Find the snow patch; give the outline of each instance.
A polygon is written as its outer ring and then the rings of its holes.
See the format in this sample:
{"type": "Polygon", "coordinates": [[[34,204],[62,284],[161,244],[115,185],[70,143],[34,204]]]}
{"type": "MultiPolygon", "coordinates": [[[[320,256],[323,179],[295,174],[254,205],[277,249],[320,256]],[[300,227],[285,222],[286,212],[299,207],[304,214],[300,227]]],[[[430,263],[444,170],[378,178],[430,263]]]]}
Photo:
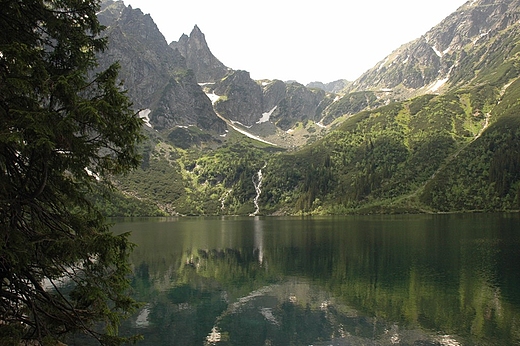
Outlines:
{"type": "Polygon", "coordinates": [[[151,111],[150,109],[143,109],[145,110],[141,110],[138,115],[139,115],[140,118],[144,120],[145,125],[151,128],[153,128],[150,122],[149,113],[150,115],[151,111]]]}
{"type": "Polygon", "coordinates": [[[438,337],[437,341],[443,346],[460,346],[461,344],[450,336],[451,335],[445,335],[438,337]]]}
{"type": "Polygon", "coordinates": [[[148,317],[150,313],[150,308],[148,304],[141,310],[141,311],[137,317],[135,323],[138,328],[143,328],[148,327],[150,323],[148,319],[148,317]]]}
{"type": "Polygon", "coordinates": [[[388,61],[390,57],[387,57],[381,64],[378,69],[378,71],[381,70],[388,61]]]}
{"type": "Polygon", "coordinates": [[[238,121],[231,121],[233,125],[237,124],[243,127],[250,129],[253,126],[251,125],[249,126],[245,125],[238,121]]]}
{"type": "Polygon", "coordinates": [[[443,78],[445,79],[440,79],[435,82],[428,88],[428,92],[434,93],[438,91],[438,89],[439,89],[447,82],[449,78],[443,78]]]}
{"type": "Polygon", "coordinates": [[[322,128],[326,128],[326,127],[321,121],[319,122],[314,123],[319,127],[322,128]]]}
{"type": "Polygon", "coordinates": [[[234,130],[243,134],[248,137],[259,141],[270,145],[277,146],[276,144],[269,142],[244,130],[241,129],[233,125],[235,123],[239,123],[237,122],[232,122],[232,124],[230,124],[234,130]]]}
{"type": "Polygon", "coordinates": [[[84,168],[84,169],[88,175],[95,178],[97,182],[101,180],[98,174],[97,174],[92,171],[87,167],[84,168]]]}
{"type": "Polygon", "coordinates": [[[218,95],[214,93],[206,93],[206,96],[211,100],[212,104],[214,104],[219,100],[221,96],[218,95]]]}
{"type": "Polygon", "coordinates": [[[294,129],[290,129],[285,132],[288,134],[290,134],[294,132],[294,129]]]}
{"type": "Polygon", "coordinates": [[[453,69],[455,66],[456,65],[452,65],[449,70],[445,78],[439,79],[430,85],[427,92],[435,93],[436,92],[448,81],[453,69]]]}
{"type": "Polygon", "coordinates": [[[262,308],[261,307],[260,312],[267,321],[274,325],[279,326],[280,324],[275,317],[272,312],[272,309],[270,308],[262,308]]]}
{"type": "Polygon", "coordinates": [[[442,54],[435,46],[431,46],[431,47],[438,57],[439,56],[441,59],[443,55],[442,54]]]}
{"type": "Polygon", "coordinates": [[[268,122],[270,119],[270,117],[275,110],[276,110],[277,106],[273,106],[275,107],[268,112],[262,114],[262,117],[255,123],[260,124],[266,122],[268,122]]]}
{"type": "Polygon", "coordinates": [[[477,43],[480,39],[488,35],[489,34],[489,30],[488,32],[481,33],[477,38],[473,40],[473,44],[477,43]]]}
{"type": "Polygon", "coordinates": [[[410,56],[411,55],[407,55],[407,58],[401,63],[406,64],[407,64],[409,60],[410,56]]]}

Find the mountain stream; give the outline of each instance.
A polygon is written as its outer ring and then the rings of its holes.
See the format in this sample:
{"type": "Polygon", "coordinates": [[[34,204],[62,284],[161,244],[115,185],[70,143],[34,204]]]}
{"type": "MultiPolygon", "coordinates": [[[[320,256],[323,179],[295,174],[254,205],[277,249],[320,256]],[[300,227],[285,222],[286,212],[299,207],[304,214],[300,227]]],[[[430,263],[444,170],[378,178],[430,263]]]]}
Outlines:
{"type": "Polygon", "coordinates": [[[263,178],[262,169],[266,167],[265,163],[264,166],[254,175],[253,175],[252,179],[256,193],[256,195],[253,201],[255,207],[255,211],[248,216],[256,216],[259,212],[260,208],[258,203],[260,195],[261,195],[261,189],[263,178]],[[255,182],[255,177],[257,177],[257,179],[255,182]]]}

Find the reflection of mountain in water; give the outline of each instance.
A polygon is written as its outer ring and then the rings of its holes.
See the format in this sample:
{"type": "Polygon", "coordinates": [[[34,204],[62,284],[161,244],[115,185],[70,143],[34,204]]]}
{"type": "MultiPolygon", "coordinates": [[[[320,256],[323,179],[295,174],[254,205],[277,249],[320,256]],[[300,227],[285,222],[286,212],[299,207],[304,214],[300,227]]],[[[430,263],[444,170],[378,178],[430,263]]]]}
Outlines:
{"type": "Polygon", "coordinates": [[[127,324],[127,328],[137,328],[147,337],[142,345],[200,345],[209,340],[221,345],[311,345],[388,345],[398,342],[402,345],[518,345],[519,290],[518,271],[510,264],[520,261],[518,217],[438,216],[372,218],[324,219],[275,218],[199,219],[190,218],[172,222],[140,224],[130,239],[139,245],[132,256],[135,270],[132,284],[138,300],[148,304],[127,324]]]}
{"type": "Polygon", "coordinates": [[[218,343],[220,345],[312,345],[390,345],[394,344],[409,345],[448,345],[446,341],[451,340],[453,346],[459,344],[448,336],[437,336],[429,335],[418,329],[413,330],[402,328],[397,324],[380,319],[366,317],[349,307],[336,302],[334,298],[311,283],[301,281],[296,278],[289,278],[283,282],[263,287],[229,305],[225,311],[217,317],[213,326],[206,339],[206,345],[218,343]]]}
{"type": "MultiPolygon", "coordinates": [[[[368,317],[346,304],[311,280],[297,277],[284,277],[268,271],[262,264],[259,248],[255,247],[254,251],[243,251],[231,249],[203,249],[186,251],[181,266],[177,272],[169,271],[171,288],[160,292],[153,292],[152,303],[147,304],[134,318],[134,324],[145,337],[144,345],[201,344],[204,339],[206,345],[335,345],[390,345],[394,344],[409,345],[459,345],[449,336],[430,335],[418,328],[401,326],[399,323],[382,318],[368,317]],[[256,278],[244,288],[250,277],[256,278]]],[[[149,286],[153,281],[150,277],[142,282],[142,286],[149,286]]],[[[149,275],[143,268],[138,268],[137,273],[149,275]]],[[[255,233],[255,241],[258,245],[258,233],[255,233]]]]}

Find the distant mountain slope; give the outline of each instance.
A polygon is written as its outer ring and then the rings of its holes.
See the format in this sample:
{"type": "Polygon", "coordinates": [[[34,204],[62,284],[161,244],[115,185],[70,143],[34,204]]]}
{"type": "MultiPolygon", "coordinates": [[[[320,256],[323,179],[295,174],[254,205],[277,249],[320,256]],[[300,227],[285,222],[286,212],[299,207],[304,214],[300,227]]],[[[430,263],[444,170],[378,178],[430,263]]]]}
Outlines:
{"type": "Polygon", "coordinates": [[[501,45],[492,46],[498,37],[519,20],[520,16],[520,8],[519,1],[513,0],[471,0],[419,38],[400,47],[371,69],[365,73],[349,87],[347,91],[362,91],[366,90],[379,91],[385,90],[392,93],[391,98],[396,99],[405,99],[412,96],[429,93],[437,93],[451,86],[459,86],[470,81],[469,79],[474,76],[477,66],[469,61],[467,57],[479,55],[479,59],[484,63],[487,59],[487,53],[505,53],[499,51],[508,48],[501,45]]]}
{"type": "Polygon", "coordinates": [[[271,162],[273,175],[265,168],[264,191],[286,191],[282,194],[264,194],[266,209],[316,213],[431,212],[519,210],[520,206],[520,20],[518,0],[499,1],[477,0],[469,2],[419,39],[403,46],[352,84],[352,91],[330,107],[329,112],[336,106],[338,113],[357,104],[368,109],[351,116],[335,131],[306,149],[271,162]],[[275,172],[285,172],[282,180],[275,172]],[[422,95],[407,100],[407,95],[422,95]],[[387,104],[377,108],[377,101],[387,104]]]}
{"type": "Polygon", "coordinates": [[[312,82],[306,85],[309,88],[318,88],[331,93],[338,93],[346,89],[352,82],[348,81],[344,79],[340,79],[332,82],[327,83],[317,82],[312,82]]]}

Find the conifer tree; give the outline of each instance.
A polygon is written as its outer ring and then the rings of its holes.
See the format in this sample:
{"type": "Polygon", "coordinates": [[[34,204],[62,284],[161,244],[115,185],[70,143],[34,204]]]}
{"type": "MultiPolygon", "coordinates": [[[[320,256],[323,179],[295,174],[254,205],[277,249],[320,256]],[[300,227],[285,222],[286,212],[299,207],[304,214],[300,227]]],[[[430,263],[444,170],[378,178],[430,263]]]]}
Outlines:
{"type": "Polygon", "coordinates": [[[98,340],[102,344],[119,344],[123,340],[117,336],[117,327],[121,319],[136,306],[126,293],[129,272],[128,257],[131,246],[126,235],[112,235],[101,213],[85,198],[94,186],[108,185],[109,175],[125,172],[138,164],[136,144],[140,139],[141,121],[134,112],[117,79],[118,68],[116,64],[103,71],[95,73],[96,55],[106,48],[106,40],[101,36],[103,28],[95,17],[100,5],[99,0],[0,0],[0,289],[0,344],[15,345],[26,342],[54,345],[64,341],[69,334],[83,333],[98,340]]]}

